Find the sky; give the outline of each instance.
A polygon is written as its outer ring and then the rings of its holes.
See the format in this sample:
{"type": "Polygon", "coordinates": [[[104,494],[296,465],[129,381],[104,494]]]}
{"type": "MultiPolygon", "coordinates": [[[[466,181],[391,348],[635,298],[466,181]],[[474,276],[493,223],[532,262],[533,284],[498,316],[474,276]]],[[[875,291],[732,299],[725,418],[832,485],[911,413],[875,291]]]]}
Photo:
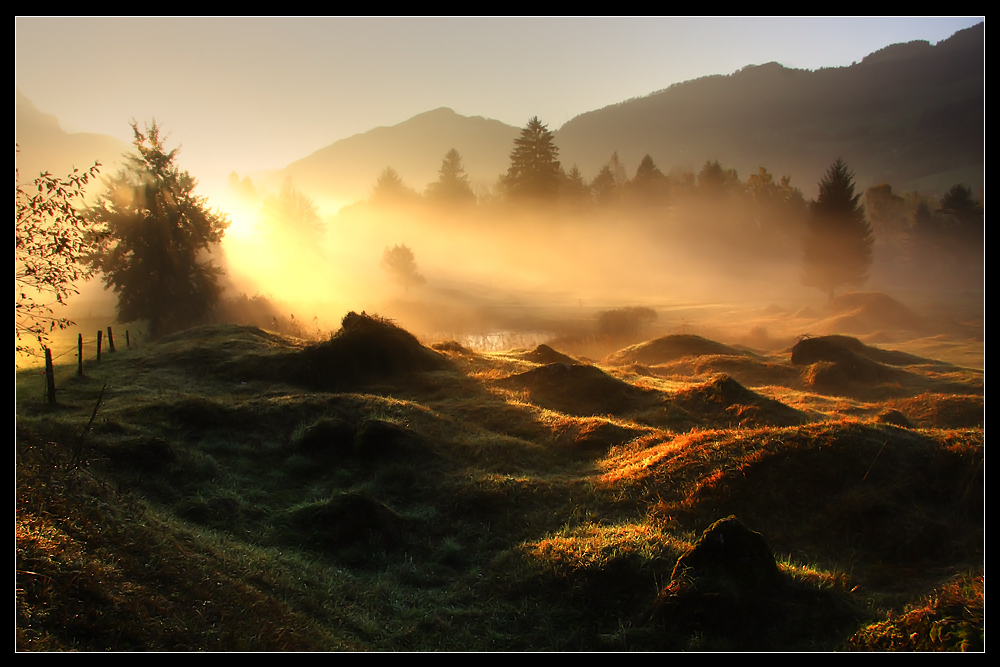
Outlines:
{"type": "Polygon", "coordinates": [[[57,116],[64,131],[107,133],[131,144],[130,122],[155,120],[169,135],[168,148],[181,144],[180,166],[199,178],[280,168],[338,140],[378,127],[397,124],[425,111],[448,106],[461,115],[490,117],[521,128],[534,115],[554,130],[578,114],[648,94],[682,81],[775,61],[792,68],[844,67],[887,45],[915,40],[940,41],[985,17],[837,18],[178,18],[15,17],[15,87],[41,111],[57,116]]]}

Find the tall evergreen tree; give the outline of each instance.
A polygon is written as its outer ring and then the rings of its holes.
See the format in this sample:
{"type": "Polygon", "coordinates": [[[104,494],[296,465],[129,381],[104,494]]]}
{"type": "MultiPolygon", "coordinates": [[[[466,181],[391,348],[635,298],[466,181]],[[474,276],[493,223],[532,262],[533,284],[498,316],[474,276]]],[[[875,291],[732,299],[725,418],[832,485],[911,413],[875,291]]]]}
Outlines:
{"type": "Polygon", "coordinates": [[[614,204],[618,202],[622,187],[627,180],[625,169],[620,163],[616,150],[609,160],[596,175],[591,185],[596,201],[600,204],[605,206],[614,204]]]}
{"type": "Polygon", "coordinates": [[[407,186],[397,172],[391,167],[386,167],[379,176],[372,192],[371,201],[378,205],[390,205],[401,204],[411,201],[417,197],[416,193],[407,186]]]}
{"type": "Polygon", "coordinates": [[[810,204],[807,234],[803,243],[805,266],[804,284],[826,291],[832,301],[835,289],[843,285],[856,286],[865,283],[871,262],[874,239],[871,226],[865,219],[864,207],[859,204],[860,194],[855,194],[854,175],[839,158],[829,169],[819,184],[819,198],[810,204]]]}
{"type": "Polygon", "coordinates": [[[669,191],[669,180],[655,164],[651,156],[647,153],[638,166],[635,176],[629,185],[630,192],[634,200],[648,204],[656,203],[665,199],[669,191]]]}
{"type": "Polygon", "coordinates": [[[218,300],[222,290],[218,280],[223,271],[202,256],[220,243],[230,223],[223,213],[209,210],[206,198],[193,194],[198,182],[185,171],[181,173],[174,163],[179,149],[166,151],[155,122],[142,133],[133,122],[135,154],[127,156],[126,166],[109,184],[108,192],[88,211],[88,217],[106,231],[105,241],[92,260],[94,267],[103,272],[105,284],[119,295],[118,320],[124,322],[147,320],[153,337],[201,323],[218,300]]]}
{"type": "Polygon", "coordinates": [[[558,150],[553,142],[553,134],[534,116],[514,142],[515,146],[510,156],[511,165],[503,182],[508,195],[515,199],[551,199],[557,194],[560,182],[560,164],[558,160],[558,150]]]}
{"type": "Polygon", "coordinates": [[[724,169],[717,160],[706,162],[698,176],[698,190],[712,198],[716,198],[737,192],[741,185],[736,169],[724,169]]]}
{"type": "Polygon", "coordinates": [[[574,204],[581,204],[589,200],[591,194],[591,190],[589,186],[584,180],[580,171],[575,164],[564,178],[560,189],[562,197],[574,204]]]}
{"type": "Polygon", "coordinates": [[[956,184],[941,199],[939,213],[951,218],[958,243],[974,246],[983,244],[983,231],[984,211],[981,203],[976,200],[970,187],[960,184],[956,184]]]}
{"type": "Polygon", "coordinates": [[[438,181],[430,184],[427,189],[427,196],[434,201],[449,204],[462,204],[474,202],[476,198],[462,164],[462,159],[457,150],[453,148],[444,156],[440,170],[438,181]]]}

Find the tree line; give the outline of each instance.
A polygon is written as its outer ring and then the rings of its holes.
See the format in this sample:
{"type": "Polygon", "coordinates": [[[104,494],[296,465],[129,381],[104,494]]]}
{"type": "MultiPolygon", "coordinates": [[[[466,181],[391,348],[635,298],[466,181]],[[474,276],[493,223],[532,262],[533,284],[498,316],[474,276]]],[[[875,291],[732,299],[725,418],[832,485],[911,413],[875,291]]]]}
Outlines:
{"type": "MultiPolygon", "coordinates": [[[[787,176],[777,180],[763,166],[745,181],[716,161],[706,161],[699,173],[664,174],[647,154],[630,179],[615,152],[589,184],[575,166],[565,172],[551,133],[535,116],[514,141],[508,172],[500,177],[493,200],[514,204],[557,205],[571,210],[624,211],[653,219],[676,217],[714,233],[714,242],[802,254],[804,283],[832,295],[838,288],[859,286],[866,280],[877,238],[889,246],[906,249],[909,261],[942,268],[982,266],[984,208],[967,185],[956,184],[938,203],[917,193],[897,195],[887,183],[857,193],[852,171],[838,158],[819,182],[818,198],[808,202],[787,176]]],[[[117,293],[119,322],[146,320],[153,338],[203,322],[220,299],[222,270],[209,256],[224,238],[230,220],[195,192],[197,180],[176,166],[177,149],[166,150],[155,122],[142,130],[133,122],[134,150],[119,173],[106,181],[107,189],[93,206],[82,207],[83,190],[100,166],[59,179],[44,173],[29,184],[16,183],[16,347],[27,349],[22,338],[44,341],[49,332],[72,323],[53,314],[50,307],[73,294],[78,280],[101,274],[106,287],[117,293]]],[[[368,206],[384,207],[420,201],[448,207],[469,207],[481,204],[464,170],[461,155],[454,148],[444,155],[438,178],[420,197],[390,166],[377,178],[368,206]]],[[[324,230],[314,203],[287,182],[278,195],[264,199],[265,217],[278,235],[298,235],[313,242],[324,230]]],[[[422,285],[411,250],[399,245],[383,255],[383,266],[405,285],[422,285]]],[[[231,186],[252,193],[253,184],[232,174],[231,186]]]]}

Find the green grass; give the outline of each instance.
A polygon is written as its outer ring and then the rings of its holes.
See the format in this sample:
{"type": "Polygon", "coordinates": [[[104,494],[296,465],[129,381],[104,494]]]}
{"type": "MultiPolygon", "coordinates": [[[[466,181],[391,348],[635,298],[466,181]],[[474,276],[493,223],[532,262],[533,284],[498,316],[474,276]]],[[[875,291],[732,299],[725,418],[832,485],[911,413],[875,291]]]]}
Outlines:
{"type": "Polygon", "coordinates": [[[78,379],[72,367],[57,367],[58,406],[45,405],[39,372],[26,370],[17,376],[17,649],[32,651],[97,650],[965,650],[982,648],[983,432],[974,415],[983,395],[926,393],[936,379],[909,382],[910,396],[827,396],[809,390],[786,359],[760,358],[766,385],[743,385],[686,361],[698,378],[656,369],[657,377],[607,367],[566,371],[581,382],[560,385],[560,369],[528,361],[524,352],[482,354],[444,347],[437,353],[375,319],[314,348],[251,327],[221,326],[196,328],[139,349],[107,355],[78,379]],[[670,579],[674,564],[712,522],[733,513],[763,536],[778,560],[782,584],[772,595],[722,606],[670,579]],[[891,407],[907,416],[911,429],[880,423],[876,417],[891,407]]]}

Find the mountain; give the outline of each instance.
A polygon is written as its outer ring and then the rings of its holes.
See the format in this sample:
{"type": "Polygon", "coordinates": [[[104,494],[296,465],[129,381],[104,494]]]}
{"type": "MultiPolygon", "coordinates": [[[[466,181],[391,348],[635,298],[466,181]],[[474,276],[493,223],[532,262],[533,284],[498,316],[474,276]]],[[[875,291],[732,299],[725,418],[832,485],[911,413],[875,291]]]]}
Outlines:
{"type": "Polygon", "coordinates": [[[22,181],[29,181],[42,171],[47,171],[56,176],[64,176],[76,168],[82,170],[91,167],[96,159],[102,163],[101,174],[108,174],[113,172],[123,153],[128,152],[131,146],[114,137],[95,133],[68,133],[61,129],[57,117],[39,111],[29,99],[16,90],[15,99],[15,140],[20,151],[16,156],[17,167],[22,181]]]}
{"type": "Polygon", "coordinates": [[[854,169],[860,187],[888,181],[898,191],[916,189],[940,193],[958,181],[980,188],[984,182],[984,22],[933,46],[923,40],[889,46],[850,66],[812,71],[786,68],[777,63],[746,67],[731,75],[710,76],[678,84],[656,93],[577,116],[554,133],[564,166],[577,164],[585,176],[592,177],[616,150],[622,163],[632,171],[647,152],[665,172],[675,166],[697,172],[707,160],[719,160],[725,168],[735,167],[744,179],[763,165],[776,176],[786,174],[809,196],[827,167],[840,156],[854,169]]]}
{"type": "Polygon", "coordinates": [[[495,183],[498,174],[506,172],[514,140],[519,134],[519,129],[496,120],[462,116],[447,107],[423,113],[395,126],[377,128],[336,142],[270,175],[266,182],[274,188],[290,177],[297,188],[318,197],[324,196],[347,201],[368,197],[381,171],[390,166],[398,172],[406,185],[422,192],[429,183],[436,181],[444,154],[453,148],[461,154],[464,168],[471,182],[495,183]]]}

